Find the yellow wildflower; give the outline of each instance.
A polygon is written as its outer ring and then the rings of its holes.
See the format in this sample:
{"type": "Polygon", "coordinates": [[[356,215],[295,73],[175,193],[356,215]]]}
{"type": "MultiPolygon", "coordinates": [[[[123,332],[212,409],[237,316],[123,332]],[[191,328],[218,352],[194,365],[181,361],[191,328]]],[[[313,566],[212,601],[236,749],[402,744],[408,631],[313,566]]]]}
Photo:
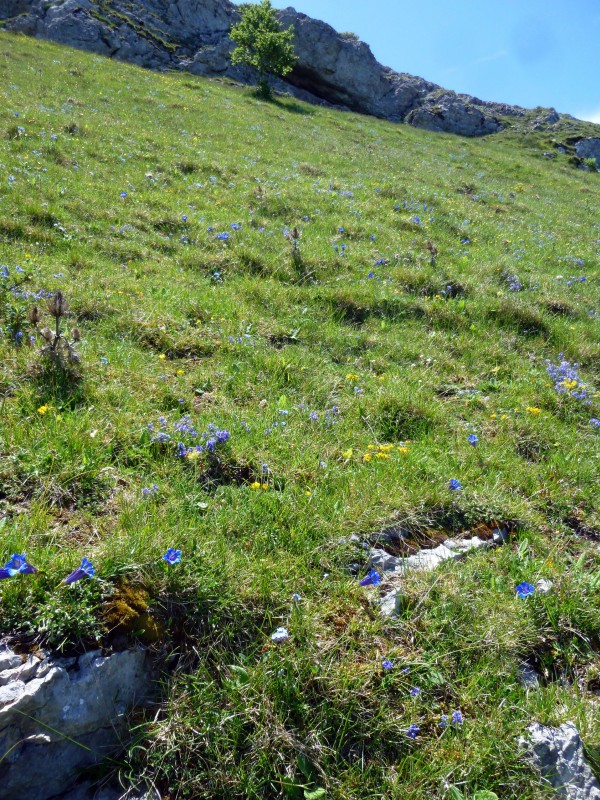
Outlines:
{"type": "Polygon", "coordinates": [[[376,448],[376,446],[371,444],[369,444],[368,447],[369,450],[375,450],[376,448]]]}
{"type": "Polygon", "coordinates": [[[181,375],[185,374],[185,371],[182,369],[178,369],[177,371],[177,375],[181,375]]]}
{"type": "Polygon", "coordinates": [[[370,462],[372,459],[372,455],[369,453],[367,453],[363,455],[363,461],[366,462],[370,462]]]}
{"type": "Polygon", "coordinates": [[[376,457],[380,459],[389,459],[390,457],[388,453],[381,452],[377,452],[379,453],[376,453],[376,457]]]}
{"type": "Polygon", "coordinates": [[[536,407],[529,407],[528,406],[527,411],[532,414],[537,415],[541,413],[541,409],[540,409],[536,407]]]}
{"type": "Polygon", "coordinates": [[[194,461],[198,459],[200,455],[200,453],[196,450],[191,450],[191,451],[187,453],[187,458],[190,460],[194,461]]]}
{"type": "Polygon", "coordinates": [[[351,448],[347,450],[342,452],[342,457],[346,459],[350,459],[352,457],[353,453],[353,449],[351,448]]]}
{"type": "Polygon", "coordinates": [[[255,481],[250,485],[250,489],[255,490],[259,489],[261,488],[261,484],[259,482],[255,481]]]}
{"type": "Polygon", "coordinates": [[[396,449],[402,454],[407,454],[410,452],[408,447],[401,446],[396,449]]]}
{"type": "Polygon", "coordinates": [[[164,354],[160,354],[159,357],[160,360],[166,360],[167,357],[166,354],[162,353],[164,354]]]}
{"type": "Polygon", "coordinates": [[[267,483],[263,483],[261,488],[264,490],[267,490],[269,487],[267,483]]]}
{"type": "Polygon", "coordinates": [[[42,405],[37,409],[38,413],[43,415],[44,414],[49,410],[49,406],[45,405],[42,405]]]}
{"type": "Polygon", "coordinates": [[[391,444],[386,444],[384,445],[379,445],[379,450],[383,452],[385,452],[389,451],[393,449],[393,445],[391,444]]]}

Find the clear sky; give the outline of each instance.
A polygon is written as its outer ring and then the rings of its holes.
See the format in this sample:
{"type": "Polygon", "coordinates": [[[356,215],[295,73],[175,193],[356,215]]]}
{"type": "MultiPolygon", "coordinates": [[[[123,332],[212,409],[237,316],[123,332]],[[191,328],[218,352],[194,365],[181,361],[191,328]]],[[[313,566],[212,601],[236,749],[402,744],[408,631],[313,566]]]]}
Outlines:
{"type": "MultiPolygon", "coordinates": [[[[295,0],[296,10],[326,21],[339,31],[352,31],[371,46],[371,50],[380,62],[395,69],[417,75],[450,89],[475,95],[482,99],[506,102],[529,107],[553,105],[558,111],[600,123],[600,0],[398,0],[295,0]]],[[[272,0],[273,7],[284,8],[293,3],[272,0]]]]}

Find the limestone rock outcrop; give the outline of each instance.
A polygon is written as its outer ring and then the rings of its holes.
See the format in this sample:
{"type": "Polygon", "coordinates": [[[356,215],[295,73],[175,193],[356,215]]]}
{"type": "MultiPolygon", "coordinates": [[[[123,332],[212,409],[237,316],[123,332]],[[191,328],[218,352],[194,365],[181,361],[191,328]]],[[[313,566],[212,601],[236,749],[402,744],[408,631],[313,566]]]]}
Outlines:
{"type": "MultiPolygon", "coordinates": [[[[231,64],[229,30],[239,17],[239,10],[227,0],[73,0],[5,0],[1,14],[6,28],[157,70],[177,69],[208,76],[226,76],[245,83],[255,78],[250,70],[231,64]]],[[[419,77],[394,71],[378,63],[367,44],[337,32],[328,24],[288,8],[277,13],[284,26],[294,25],[297,63],[292,73],[275,85],[309,102],[324,103],[397,122],[404,122],[431,130],[470,136],[480,136],[496,132],[504,126],[501,117],[522,115],[525,111],[519,107],[482,101],[477,98],[453,93],[419,77]]]]}
{"type": "Polygon", "coordinates": [[[528,727],[527,736],[520,740],[531,761],[555,790],[558,797],[564,800],[600,800],[600,785],[586,760],[582,741],[579,732],[573,723],[565,723],[558,728],[548,727],[535,723],[528,727]]]}
{"type": "Polygon", "coordinates": [[[129,650],[104,656],[98,651],[89,652],[77,658],[60,658],[31,655],[25,659],[5,648],[0,655],[0,797],[33,800],[48,800],[65,791],[76,779],[82,769],[98,764],[117,749],[126,727],[126,713],[147,696],[149,685],[144,650],[129,650]]]}

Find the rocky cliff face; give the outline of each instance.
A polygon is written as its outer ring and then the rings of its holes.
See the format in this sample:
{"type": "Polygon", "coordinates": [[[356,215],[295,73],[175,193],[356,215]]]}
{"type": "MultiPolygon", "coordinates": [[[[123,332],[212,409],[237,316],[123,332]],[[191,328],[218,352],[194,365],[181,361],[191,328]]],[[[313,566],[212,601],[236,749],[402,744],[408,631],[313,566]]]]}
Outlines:
{"type": "MultiPolygon", "coordinates": [[[[237,8],[226,0],[52,0],[4,0],[0,12],[6,28],[133,63],[152,69],[178,69],[209,76],[227,76],[244,82],[254,80],[251,71],[232,66],[229,57],[232,45],[227,32],[240,16],[237,8]]],[[[501,116],[525,116],[525,110],[516,106],[492,103],[448,91],[419,77],[396,72],[378,63],[367,44],[339,34],[327,24],[288,8],[278,13],[284,26],[294,25],[298,63],[285,82],[277,85],[306,101],[328,104],[431,130],[474,136],[496,132],[503,127],[501,116]]]]}

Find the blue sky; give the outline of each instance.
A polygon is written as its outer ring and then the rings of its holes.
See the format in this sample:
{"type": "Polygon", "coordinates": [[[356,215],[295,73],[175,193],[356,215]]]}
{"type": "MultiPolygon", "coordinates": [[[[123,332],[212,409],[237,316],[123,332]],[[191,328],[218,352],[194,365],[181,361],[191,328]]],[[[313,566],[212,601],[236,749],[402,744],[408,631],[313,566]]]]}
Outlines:
{"type": "MultiPolygon", "coordinates": [[[[485,100],[503,101],[528,107],[553,105],[557,110],[600,123],[600,0],[428,0],[424,2],[400,0],[298,0],[294,5],[296,10],[326,21],[340,31],[352,31],[369,44],[376,58],[393,69],[418,75],[450,89],[475,95],[485,100]]],[[[292,3],[272,0],[273,7],[284,8],[292,3]]]]}

